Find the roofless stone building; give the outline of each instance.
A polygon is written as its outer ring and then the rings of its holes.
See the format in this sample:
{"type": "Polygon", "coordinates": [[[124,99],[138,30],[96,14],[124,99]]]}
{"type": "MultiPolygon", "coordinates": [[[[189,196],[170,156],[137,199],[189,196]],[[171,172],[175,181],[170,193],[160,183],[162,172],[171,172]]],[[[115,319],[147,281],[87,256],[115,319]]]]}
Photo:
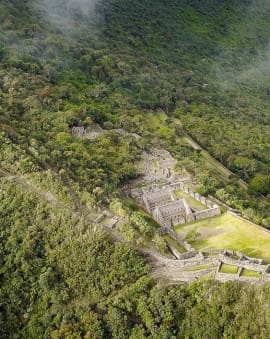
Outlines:
{"type": "Polygon", "coordinates": [[[193,192],[182,183],[176,183],[172,184],[166,185],[161,188],[153,187],[150,191],[142,193],[142,202],[147,212],[152,215],[155,220],[163,227],[171,227],[206,218],[217,216],[221,214],[220,208],[215,204],[198,194],[193,192]],[[185,198],[178,199],[173,192],[180,188],[194,199],[205,205],[205,210],[197,211],[191,208],[185,198]]]}

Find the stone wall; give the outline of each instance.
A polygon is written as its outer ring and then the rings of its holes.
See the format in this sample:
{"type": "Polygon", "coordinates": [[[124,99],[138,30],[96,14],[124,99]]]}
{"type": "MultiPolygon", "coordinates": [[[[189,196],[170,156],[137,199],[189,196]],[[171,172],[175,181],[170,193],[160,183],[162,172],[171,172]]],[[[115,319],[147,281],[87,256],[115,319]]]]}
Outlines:
{"type": "Polygon", "coordinates": [[[218,255],[219,254],[223,254],[224,252],[224,250],[214,249],[204,249],[206,250],[202,250],[201,253],[205,255],[210,255],[214,254],[218,255]]]}
{"type": "MultiPolygon", "coordinates": [[[[224,254],[218,256],[219,264],[217,269],[215,278],[216,280],[224,282],[229,280],[233,280],[243,282],[247,282],[254,283],[260,281],[270,281],[270,274],[267,272],[270,271],[270,265],[265,265],[257,263],[254,263],[254,258],[251,258],[251,260],[244,260],[241,258],[238,260],[232,258],[225,253],[235,253],[232,251],[226,250],[224,254]],[[220,269],[223,263],[226,264],[238,267],[237,274],[229,274],[220,272],[220,269]],[[261,277],[250,277],[241,275],[244,269],[253,271],[259,273],[261,273],[261,277]]],[[[255,259],[259,261],[262,261],[262,259],[255,259]]]]}
{"type": "Polygon", "coordinates": [[[232,281],[239,280],[239,276],[236,274],[231,274],[218,272],[217,274],[216,272],[215,278],[216,280],[221,282],[232,281]]]}
{"type": "Polygon", "coordinates": [[[263,264],[263,259],[257,258],[253,258],[248,256],[243,253],[239,252],[236,252],[239,257],[240,255],[242,261],[243,260],[247,260],[251,263],[258,264],[260,265],[263,264]]]}
{"type": "Polygon", "coordinates": [[[270,274],[264,274],[262,278],[264,281],[270,282],[270,274]]]}
{"type": "Polygon", "coordinates": [[[158,207],[158,208],[164,217],[180,213],[186,211],[186,207],[183,201],[184,200],[177,200],[179,201],[174,201],[165,205],[161,206],[158,207]]]}
{"type": "Polygon", "coordinates": [[[214,268],[211,267],[200,270],[194,271],[183,271],[181,274],[181,276],[178,275],[177,279],[178,281],[180,277],[183,281],[191,282],[189,281],[197,281],[198,279],[211,273],[214,271],[214,268]]]}
{"type": "Polygon", "coordinates": [[[168,234],[169,235],[175,240],[184,248],[185,248],[187,252],[192,252],[193,256],[197,254],[197,252],[191,245],[186,242],[174,232],[171,228],[167,227],[162,227],[161,229],[160,227],[159,233],[160,235],[164,235],[168,234]]]}
{"type": "Polygon", "coordinates": [[[207,265],[212,265],[216,270],[216,268],[219,263],[218,259],[216,258],[205,258],[201,256],[201,255],[197,253],[198,254],[194,256],[189,258],[178,260],[176,260],[168,259],[166,266],[171,267],[183,268],[187,268],[196,266],[207,265]]]}
{"type": "Polygon", "coordinates": [[[176,259],[181,260],[181,253],[174,247],[169,243],[167,241],[167,246],[172,254],[173,254],[176,259]]]}
{"type": "Polygon", "coordinates": [[[203,219],[217,216],[221,215],[221,211],[219,207],[217,206],[210,208],[205,210],[193,213],[194,217],[195,220],[199,220],[203,219]]]}
{"type": "Polygon", "coordinates": [[[173,201],[176,199],[170,189],[163,189],[155,192],[151,192],[147,193],[142,196],[143,201],[148,212],[151,213],[152,211],[156,206],[168,204],[168,203],[173,201]]]}
{"type": "Polygon", "coordinates": [[[160,223],[163,227],[168,227],[175,226],[183,224],[187,222],[186,219],[187,213],[189,213],[189,210],[185,204],[183,200],[178,200],[170,203],[166,205],[157,207],[156,208],[153,212],[153,216],[156,221],[160,223]]]}
{"type": "Polygon", "coordinates": [[[254,271],[259,272],[265,272],[265,271],[268,267],[268,265],[257,264],[252,262],[253,261],[245,260],[236,260],[229,257],[225,255],[219,255],[219,260],[224,263],[226,264],[235,266],[240,267],[245,269],[254,271]]]}
{"type": "Polygon", "coordinates": [[[187,186],[186,186],[184,182],[180,181],[180,182],[173,183],[169,185],[168,185],[171,189],[173,191],[177,190],[181,190],[188,194],[193,198],[209,208],[209,209],[214,208],[219,209],[218,205],[217,205],[211,201],[206,198],[202,196],[198,193],[193,192],[192,189],[187,186]]]}
{"type": "Polygon", "coordinates": [[[98,137],[99,135],[103,133],[103,130],[99,127],[97,128],[96,126],[96,130],[88,131],[83,127],[73,127],[72,130],[72,135],[76,137],[82,137],[90,139],[94,139],[98,137]]]}
{"type": "MultiPolygon", "coordinates": [[[[167,227],[179,225],[196,220],[200,220],[205,218],[209,218],[221,215],[220,208],[209,200],[199,194],[194,192],[181,181],[163,186],[153,186],[149,188],[142,188],[141,198],[147,212],[153,215],[154,219],[163,227],[167,227]],[[193,212],[190,208],[185,199],[177,200],[173,193],[177,189],[182,190],[201,203],[208,207],[208,208],[202,211],[193,212]]],[[[132,191],[133,196],[138,197],[138,192],[132,191]]]]}

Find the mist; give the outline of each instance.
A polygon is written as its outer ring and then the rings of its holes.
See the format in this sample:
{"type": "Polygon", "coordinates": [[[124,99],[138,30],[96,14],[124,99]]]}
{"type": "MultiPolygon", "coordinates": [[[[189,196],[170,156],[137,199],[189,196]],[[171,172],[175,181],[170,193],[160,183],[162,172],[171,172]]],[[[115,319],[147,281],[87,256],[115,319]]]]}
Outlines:
{"type": "Polygon", "coordinates": [[[100,0],[36,0],[34,3],[34,9],[42,12],[46,20],[56,28],[60,30],[64,34],[70,37],[76,35],[82,29],[83,25],[87,23],[88,27],[90,26],[93,31],[96,24],[101,21],[101,17],[98,12],[97,7],[100,0]]]}
{"type": "Polygon", "coordinates": [[[270,0],[255,0],[247,3],[246,9],[243,13],[243,21],[241,25],[242,31],[239,32],[239,45],[222,47],[218,55],[214,59],[214,61],[211,67],[211,73],[215,75],[216,81],[216,85],[222,90],[233,90],[241,86],[248,88],[253,88],[268,87],[270,79],[270,39],[264,26],[260,27],[260,21],[270,10],[270,0]],[[241,39],[246,39],[246,45],[243,44],[243,48],[238,48],[241,44],[241,39]],[[254,41],[259,41],[260,43],[254,43],[254,41]],[[248,21],[246,18],[252,19],[248,21]]]}

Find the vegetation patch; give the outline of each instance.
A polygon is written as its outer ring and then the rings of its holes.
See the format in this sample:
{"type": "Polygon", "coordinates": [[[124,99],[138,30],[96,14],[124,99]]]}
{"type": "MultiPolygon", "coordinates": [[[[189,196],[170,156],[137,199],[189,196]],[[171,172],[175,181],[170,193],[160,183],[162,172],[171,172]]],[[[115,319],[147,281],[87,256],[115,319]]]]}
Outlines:
{"type": "Polygon", "coordinates": [[[219,272],[222,273],[232,274],[236,274],[238,271],[238,267],[236,266],[226,264],[222,264],[219,272]]]}
{"type": "Polygon", "coordinates": [[[241,276],[246,277],[252,277],[261,278],[262,274],[259,272],[254,271],[246,269],[245,269],[241,272],[241,276]]]}

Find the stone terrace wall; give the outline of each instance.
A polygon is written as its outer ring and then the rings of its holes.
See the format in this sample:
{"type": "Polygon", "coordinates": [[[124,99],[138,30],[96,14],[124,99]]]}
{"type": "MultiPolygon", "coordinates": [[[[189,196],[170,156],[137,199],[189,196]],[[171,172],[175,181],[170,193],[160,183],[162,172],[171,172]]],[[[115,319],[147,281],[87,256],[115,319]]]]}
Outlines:
{"type": "Polygon", "coordinates": [[[195,220],[199,220],[212,217],[221,215],[221,212],[219,207],[217,205],[216,207],[210,208],[202,211],[196,212],[193,214],[195,218],[195,220]]]}
{"type": "Polygon", "coordinates": [[[159,229],[159,233],[160,235],[164,235],[168,234],[169,235],[175,240],[184,248],[188,251],[186,252],[191,252],[193,253],[192,257],[193,256],[197,254],[197,252],[193,247],[178,236],[171,228],[167,227],[163,227],[159,229]]]}
{"type": "MultiPolygon", "coordinates": [[[[195,281],[202,277],[207,275],[215,271],[213,267],[209,267],[201,270],[193,271],[183,271],[181,274],[181,279],[185,281],[195,281]]],[[[179,280],[179,276],[178,275],[177,280],[179,280]]]]}
{"type": "Polygon", "coordinates": [[[239,280],[239,278],[238,274],[234,274],[222,273],[218,272],[220,273],[216,273],[215,278],[216,280],[221,282],[232,281],[239,280]]]}
{"type": "Polygon", "coordinates": [[[209,208],[210,209],[216,209],[212,211],[214,211],[214,215],[212,216],[220,215],[221,213],[220,208],[216,204],[202,196],[198,193],[193,192],[188,186],[186,186],[184,182],[180,181],[181,182],[178,182],[168,185],[171,189],[172,191],[179,190],[179,189],[190,195],[193,198],[209,208]],[[219,214],[215,214],[218,213],[218,209],[219,210],[219,214]]]}
{"type": "Polygon", "coordinates": [[[216,268],[219,263],[218,259],[216,258],[205,258],[199,254],[198,254],[193,257],[185,259],[177,260],[168,259],[168,262],[165,264],[169,267],[184,267],[182,268],[191,267],[205,265],[210,264],[208,265],[212,265],[216,270],[216,268]]]}
{"type": "Polygon", "coordinates": [[[84,127],[78,127],[74,126],[72,129],[72,135],[76,137],[84,137],[90,139],[94,139],[96,138],[103,133],[103,131],[100,127],[96,127],[95,130],[91,131],[87,131],[84,127]]]}
{"type": "Polygon", "coordinates": [[[262,280],[262,278],[250,277],[240,276],[238,280],[241,282],[254,283],[258,283],[258,281],[262,280]]]}
{"type": "Polygon", "coordinates": [[[214,249],[204,249],[206,250],[202,250],[201,253],[205,255],[209,255],[214,254],[218,255],[219,254],[223,254],[224,252],[224,250],[214,249]]]}
{"type": "Polygon", "coordinates": [[[143,201],[148,212],[151,214],[152,210],[161,203],[163,205],[167,204],[175,200],[173,193],[168,189],[163,189],[155,192],[151,192],[147,193],[142,196],[143,201]]]}
{"type": "Polygon", "coordinates": [[[220,261],[226,264],[244,268],[248,270],[250,270],[263,273],[267,269],[268,265],[257,264],[249,261],[250,260],[235,260],[225,255],[220,255],[219,258],[220,261]]]}
{"type": "Polygon", "coordinates": [[[265,281],[270,282],[270,274],[265,274],[267,273],[264,274],[262,279],[265,281]]]}
{"type": "MultiPolygon", "coordinates": [[[[270,275],[268,272],[270,269],[270,265],[265,265],[252,262],[254,261],[245,260],[241,259],[237,260],[231,258],[225,254],[218,256],[219,264],[216,272],[215,279],[219,281],[224,282],[229,280],[233,280],[242,282],[255,283],[261,281],[270,281],[270,275]],[[220,272],[220,269],[223,263],[225,264],[232,265],[238,267],[238,270],[236,274],[229,274],[220,272]],[[241,275],[244,269],[254,271],[258,273],[261,273],[261,277],[250,277],[241,275]]],[[[256,259],[255,260],[260,261],[263,259],[256,259]]],[[[251,258],[252,260],[255,258],[251,258]]]]}

